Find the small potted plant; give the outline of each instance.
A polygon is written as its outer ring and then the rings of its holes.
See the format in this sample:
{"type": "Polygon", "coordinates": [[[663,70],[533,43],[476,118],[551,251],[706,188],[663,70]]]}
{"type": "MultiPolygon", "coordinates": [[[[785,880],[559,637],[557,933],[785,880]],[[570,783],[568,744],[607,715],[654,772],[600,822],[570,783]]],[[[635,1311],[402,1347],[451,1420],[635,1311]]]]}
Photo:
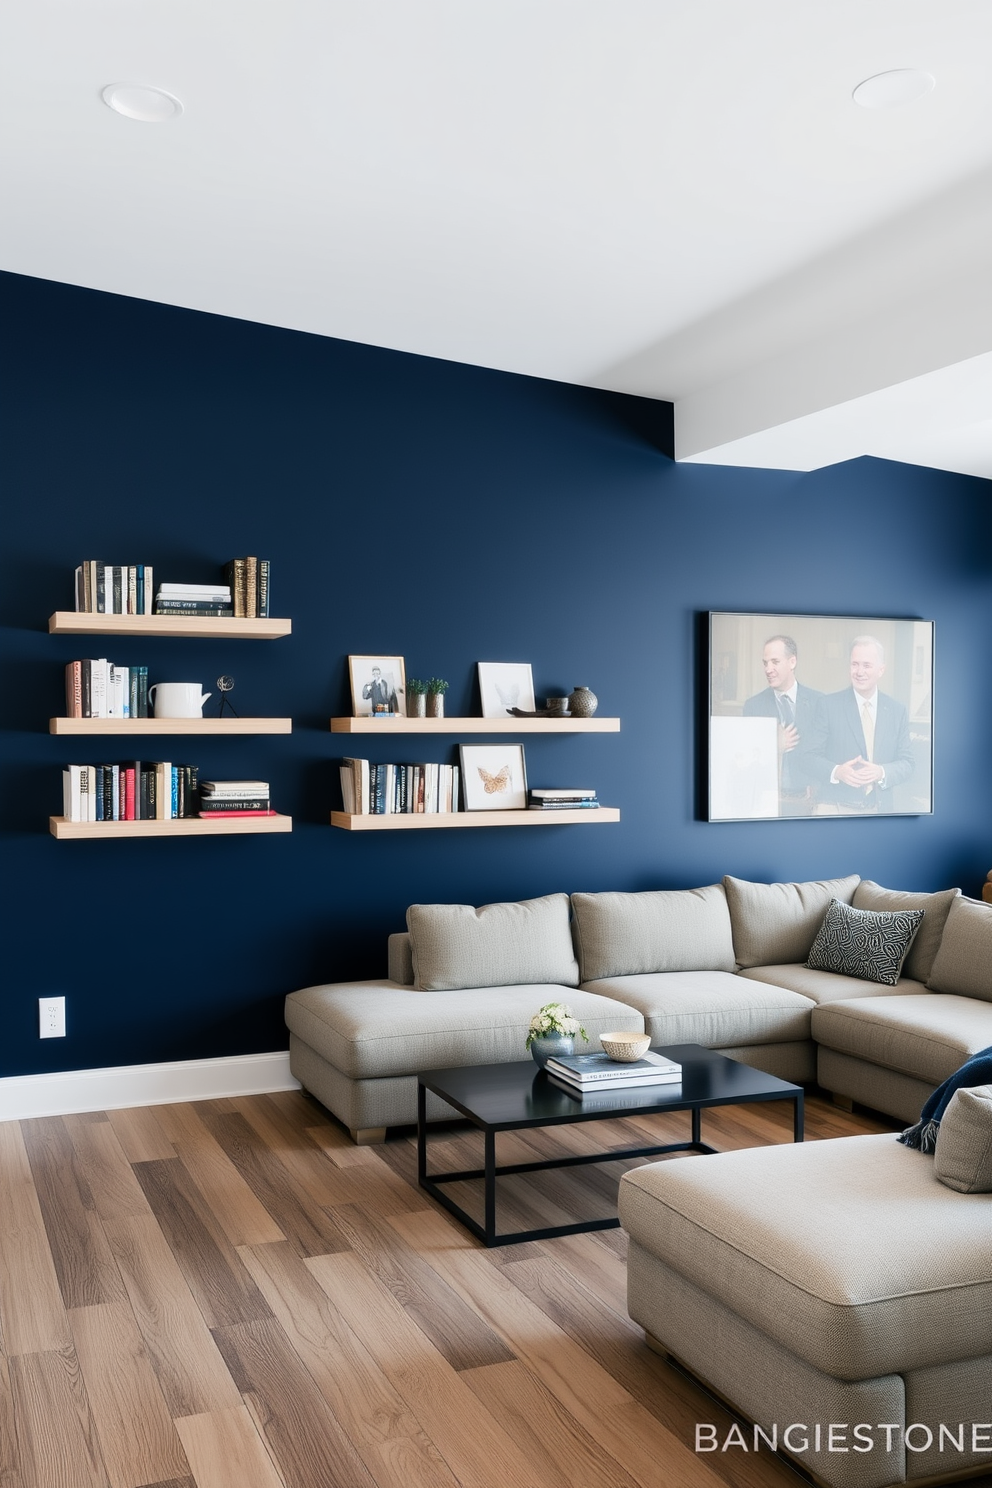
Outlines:
{"type": "Polygon", "coordinates": [[[408,702],[408,714],[412,717],[424,717],[426,713],[426,703],[427,683],[421,679],[411,678],[406,683],[405,692],[408,702]]]}
{"type": "Polygon", "coordinates": [[[435,677],[428,680],[426,684],[426,713],[428,717],[444,718],[444,695],[450,684],[445,680],[435,677]]]}
{"type": "Polygon", "coordinates": [[[531,1019],[526,1044],[537,1064],[543,1068],[551,1056],[571,1055],[574,1051],[574,1036],[577,1034],[588,1043],[588,1034],[573,1015],[571,1007],[561,1002],[552,1002],[543,1006],[531,1019]]]}

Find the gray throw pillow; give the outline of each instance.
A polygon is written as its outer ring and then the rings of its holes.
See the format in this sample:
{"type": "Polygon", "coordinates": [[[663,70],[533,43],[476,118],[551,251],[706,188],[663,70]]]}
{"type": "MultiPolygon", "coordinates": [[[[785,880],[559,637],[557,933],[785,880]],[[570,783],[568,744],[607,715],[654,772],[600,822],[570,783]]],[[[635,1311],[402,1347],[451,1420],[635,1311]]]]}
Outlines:
{"type": "Polygon", "coordinates": [[[851,902],[855,908],[879,911],[891,911],[923,909],[925,918],[913,942],[903,967],[903,976],[926,983],[933,966],[949,911],[954,900],[961,897],[961,889],[955,888],[930,893],[887,889],[870,880],[862,880],[857,887],[851,902]]]}
{"type": "Polygon", "coordinates": [[[805,964],[810,968],[846,975],[891,986],[897,985],[904,959],[924,917],[923,910],[887,911],[864,911],[832,899],[805,964]]]}
{"type": "Polygon", "coordinates": [[[992,1003],[992,905],[962,897],[952,903],[927,985],[931,991],[975,998],[992,1003]]]}
{"type": "Polygon", "coordinates": [[[935,1174],[944,1185],[964,1193],[992,1193],[992,1085],[957,1089],[948,1105],[941,1120],[934,1153],[935,1174]]]}
{"type": "Polygon", "coordinates": [[[553,984],[577,987],[579,975],[570,932],[568,895],[558,894],[520,902],[498,903],[477,908],[466,905],[411,905],[407,912],[415,987],[425,991],[466,989],[529,984],[553,984]]]}

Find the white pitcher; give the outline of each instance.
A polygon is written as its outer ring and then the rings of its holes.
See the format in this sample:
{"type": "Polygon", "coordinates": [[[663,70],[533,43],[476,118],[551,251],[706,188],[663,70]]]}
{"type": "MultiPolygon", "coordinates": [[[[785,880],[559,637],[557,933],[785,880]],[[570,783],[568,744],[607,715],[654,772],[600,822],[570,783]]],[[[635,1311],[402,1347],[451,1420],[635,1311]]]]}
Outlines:
{"type": "Polygon", "coordinates": [[[154,683],[148,690],[149,700],[154,704],[154,718],[201,718],[204,703],[213,695],[202,693],[202,684],[189,682],[154,683]]]}

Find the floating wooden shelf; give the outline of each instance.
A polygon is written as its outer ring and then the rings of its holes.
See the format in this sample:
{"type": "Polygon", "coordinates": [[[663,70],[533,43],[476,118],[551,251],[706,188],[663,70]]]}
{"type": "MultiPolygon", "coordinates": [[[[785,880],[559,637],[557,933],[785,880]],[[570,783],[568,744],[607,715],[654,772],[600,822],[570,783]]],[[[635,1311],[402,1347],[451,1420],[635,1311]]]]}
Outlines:
{"type": "Polygon", "coordinates": [[[271,639],[291,634],[293,622],[289,619],[266,618],[262,619],[210,617],[202,619],[196,616],[134,615],[107,614],[90,612],[59,611],[49,617],[49,634],[96,635],[100,634],[225,639],[271,639]]]}
{"type": "Polygon", "coordinates": [[[507,717],[503,718],[460,717],[426,718],[391,717],[380,718],[366,717],[335,717],[330,720],[331,732],[346,734],[499,734],[614,733],[620,730],[620,718],[600,717],[585,718],[567,717],[548,719],[507,717]]]}
{"type": "Polygon", "coordinates": [[[196,719],[142,718],[138,719],[78,718],[56,717],[49,720],[49,732],[54,735],[86,736],[91,735],[143,736],[150,735],[231,735],[290,734],[292,730],[292,718],[202,718],[196,719]]]}
{"type": "Polygon", "coordinates": [[[597,809],[569,809],[558,811],[507,810],[440,813],[349,814],[342,811],[331,811],[331,825],[351,831],[368,831],[473,827],[546,826],[568,824],[592,825],[617,822],[620,818],[619,808],[601,807],[597,809]]]}
{"type": "Polygon", "coordinates": [[[278,815],[272,817],[224,818],[220,820],[209,820],[199,817],[164,820],[76,822],[55,816],[49,818],[51,834],[59,839],[128,838],[162,836],[215,835],[274,833],[287,833],[292,831],[293,822],[290,816],[278,815]]]}

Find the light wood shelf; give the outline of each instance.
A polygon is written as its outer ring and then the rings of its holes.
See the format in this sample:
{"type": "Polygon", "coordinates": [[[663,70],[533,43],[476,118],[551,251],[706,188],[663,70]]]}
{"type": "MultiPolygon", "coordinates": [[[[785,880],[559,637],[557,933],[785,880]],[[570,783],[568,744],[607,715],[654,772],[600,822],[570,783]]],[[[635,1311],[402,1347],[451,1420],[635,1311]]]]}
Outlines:
{"type": "Polygon", "coordinates": [[[345,734],[499,734],[614,733],[620,731],[620,719],[609,717],[564,717],[549,719],[507,717],[503,718],[460,717],[428,718],[397,717],[380,718],[366,717],[335,717],[330,720],[330,732],[345,734]]]}
{"type": "Polygon", "coordinates": [[[292,634],[292,620],[279,618],[234,618],[213,617],[202,619],[194,615],[129,615],[68,611],[60,611],[49,616],[49,634],[156,636],[190,638],[235,639],[272,639],[292,634]]]}
{"type": "Polygon", "coordinates": [[[161,735],[235,735],[290,734],[292,730],[292,718],[204,718],[194,719],[144,718],[138,719],[78,718],[56,717],[49,720],[49,733],[55,735],[88,736],[97,735],[136,736],[161,735]]]}
{"type": "Polygon", "coordinates": [[[293,821],[290,816],[278,815],[273,817],[225,818],[221,820],[208,820],[199,817],[164,820],[75,822],[59,816],[49,817],[51,835],[59,839],[133,838],[159,836],[219,835],[273,833],[287,833],[292,831],[293,821]]]}
{"type": "Polygon", "coordinates": [[[331,811],[331,825],[350,831],[369,831],[473,827],[546,826],[568,824],[596,825],[620,821],[620,813],[618,808],[601,807],[597,809],[580,808],[557,811],[507,810],[448,813],[415,813],[351,814],[341,811],[331,811]]]}

